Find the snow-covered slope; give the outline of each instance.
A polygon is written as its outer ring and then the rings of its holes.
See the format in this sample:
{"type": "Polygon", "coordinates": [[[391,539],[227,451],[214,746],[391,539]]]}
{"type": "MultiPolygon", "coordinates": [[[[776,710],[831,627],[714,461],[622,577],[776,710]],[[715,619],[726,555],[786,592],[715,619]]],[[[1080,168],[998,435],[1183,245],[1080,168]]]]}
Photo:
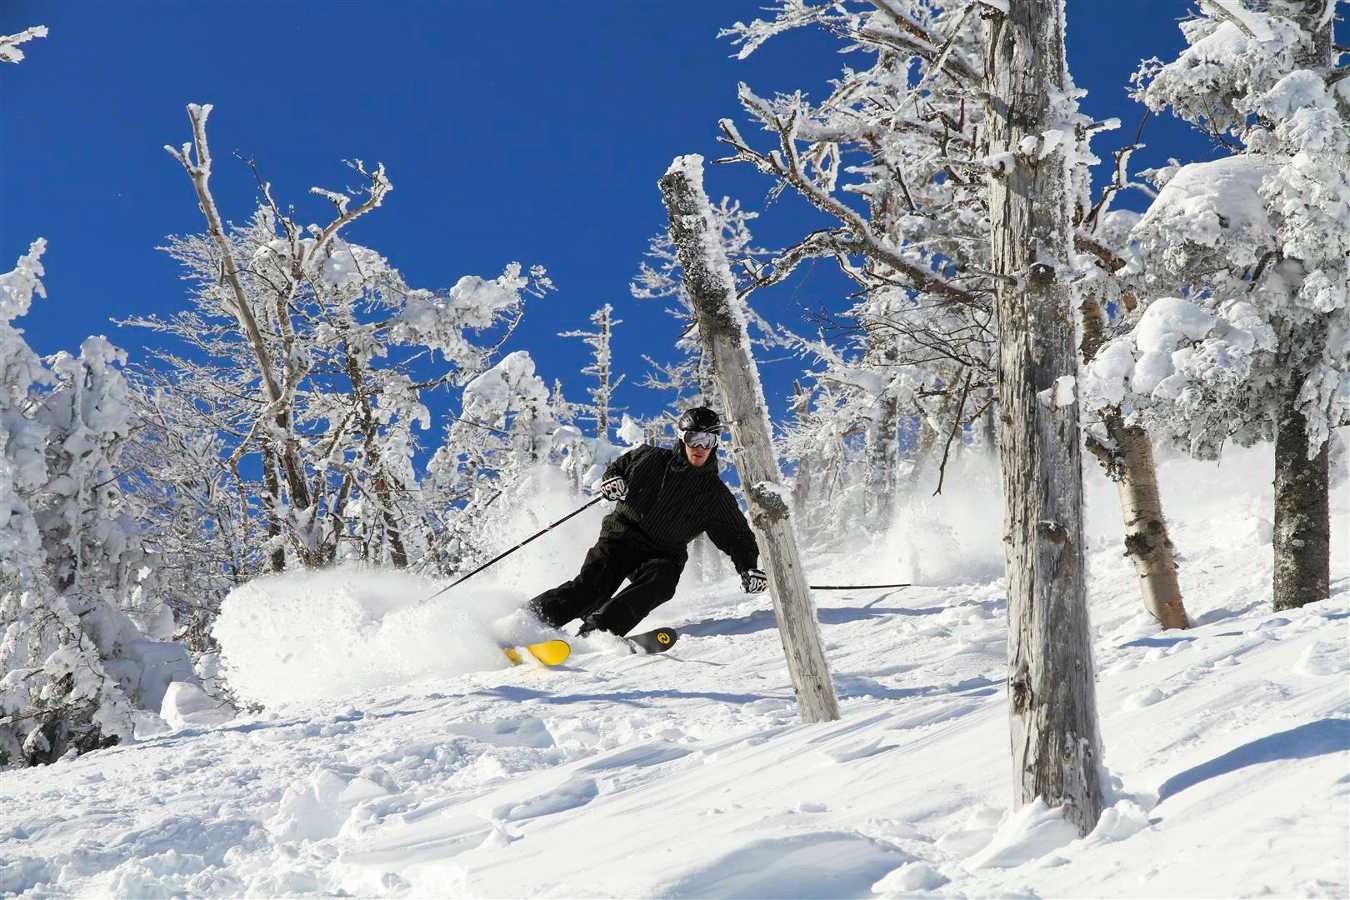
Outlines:
{"type": "MultiPolygon", "coordinates": [[[[1187,463],[1164,466],[1193,631],[1160,635],[1141,613],[1131,570],[1120,556],[1107,502],[1096,506],[1092,583],[1099,709],[1115,796],[1096,833],[1077,841],[1058,818],[1035,806],[1010,816],[1004,665],[1007,609],[999,580],[816,596],[844,718],[824,726],[799,725],[768,601],[744,597],[726,579],[704,593],[691,584],[660,616],[683,629],[681,642],[667,656],[633,656],[606,637],[576,642],[576,655],[562,668],[483,668],[491,628],[406,610],[406,596],[366,618],[345,613],[328,620],[322,653],[360,634],[449,630],[447,649],[471,642],[478,671],[463,672],[463,654],[437,670],[429,638],[399,657],[397,645],[379,645],[403,680],[295,684],[302,701],[286,704],[285,661],[274,660],[268,712],[207,728],[191,727],[40,770],[0,773],[0,893],[119,896],[348,894],[402,896],[870,897],[924,894],[976,896],[1347,896],[1350,809],[1350,649],[1350,564],[1343,539],[1350,519],[1339,496],[1333,600],[1292,612],[1269,613],[1269,524],[1261,519],[1261,497],[1239,498],[1217,486],[1258,476],[1264,463],[1259,452],[1221,472],[1187,463]]],[[[862,555],[816,558],[812,580],[841,581],[869,572],[862,555]]],[[[991,549],[943,538],[979,570],[991,549]]],[[[982,494],[965,509],[997,517],[997,499],[982,494]]],[[[910,522],[961,517],[910,508],[910,522]]],[[[379,656],[350,648],[363,672],[379,656]]],[[[937,553],[931,529],[913,539],[937,553]]],[[[304,615],[293,595],[279,606],[304,615]]],[[[556,552],[575,554],[582,536],[556,552]]]]}

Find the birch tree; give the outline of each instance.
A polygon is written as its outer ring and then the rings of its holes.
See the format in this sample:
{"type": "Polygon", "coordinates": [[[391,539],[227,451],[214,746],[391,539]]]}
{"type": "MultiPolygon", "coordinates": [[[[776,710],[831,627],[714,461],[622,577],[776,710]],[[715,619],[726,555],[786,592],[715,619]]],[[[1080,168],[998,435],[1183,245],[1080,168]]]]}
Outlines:
{"type": "Polygon", "coordinates": [[[1009,700],[1015,805],[1020,806],[1040,796],[1049,806],[1063,806],[1066,817],[1085,835],[1094,828],[1102,810],[1101,752],[1085,587],[1081,439],[1075,388],[1078,365],[1072,273],[1075,152],[1085,120],[1078,112],[1064,50],[1064,8],[1058,0],[1009,0],[1006,11],[991,5],[983,9],[989,155],[1002,161],[989,182],[997,320],[999,324],[998,390],[1009,622],[1009,700]]]}
{"type": "Polygon", "coordinates": [[[750,517],[767,562],[766,568],[777,620],[803,721],[811,723],[838,719],[839,711],[790,517],[789,497],[774,452],[767,410],[735,284],[703,184],[703,157],[695,155],[676,158],[659,184],[670,221],[671,235],[682,267],[686,291],[696,310],[701,337],[712,357],[733,437],[736,463],[748,501],[750,517]]]}

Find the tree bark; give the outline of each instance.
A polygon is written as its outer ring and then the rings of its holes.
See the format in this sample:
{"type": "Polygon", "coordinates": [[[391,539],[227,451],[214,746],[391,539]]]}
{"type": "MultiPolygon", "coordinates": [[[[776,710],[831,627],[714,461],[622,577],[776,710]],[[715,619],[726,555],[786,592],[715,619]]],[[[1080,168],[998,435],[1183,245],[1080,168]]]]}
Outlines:
{"type": "MultiPolygon", "coordinates": [[[[267,532],[269,541],[276,539],[282,532],[282,525],[276,508],[280,502],[280,488],[276,470],[276,458],[270,444],[264,437],[262,459],[264,482],[264,505],[267,511],[267,532]]],[[[284,571],[286,566],[286,555],[284,545],[278,545],[270,552],[269,559],[272,571],[278,573],[284,571]]]]}
{"type": "Polygon", "coordinates": [[[1274,555],[1273,604],[1275,610],[1295,608],[1326,599],[1330,593],[1329,442],[1324,442],[1316,455],[1309,456],[1305,417],[1295,406],[1299,390],[1307,373],[1293,373],[1284,403],[1284,415],[1278,424],[1275,451],[1273,551],[1274,555]]]}
{"type": "MultiPolygon", "coordinates": [[[[888,390],[878,401],[874,417],[869,424],[867,435],[867,449],[869,488],[865,497],[870,527],[883,531],[891,525],[894,515],[897,482],[898,454],[897,433],[899,425],[899,401],[892,390],[888,390]]],[[[889,354],[882,357],[893,362],[894,356],[889,354]]]]}
{"type": "MultiPolygon", "coordinates": [[[[1190,628],[1179,585],[1174,550],[1163,513],[1150,437],[1142,425],[1127,426],[1117,405],[1102,410],[1101,418],[1109,444],[1104,444],[1089,436],[1087,442],[1088,449],[1098,458],[1108,478],[1116,484],[1120,501],[1125,533],[1125,554],[1132,562],[1140,581],[1141,599],[1145,608],[1161,625],[1164,630],[1190,628]]],[[[1084,365],[1091,363],[1105,340],[1104,314],[1096,297],[1084,297],[1081,307],[1083,331],[1081,350],[1084,365]]]]}
{"type": "Polygon", "coordinates": [[[980,417],[979,431],[980,435],[981,452],[989,459],[996,459],[998,451],[995,417],[996,402],[989,402],[980,417]]]}
{"type": "MultiPolygon", "coordinates": [[[[800,518],[805,516],[805,512],[811,498],[812,491],[813,461],[803,452],[797,460],[798,466],[793,488],[793,512],[800,518]]],[[[799,428],[803,425],[808,414],[812,393],[804,388],[798,380],[794,385],[794,391],[792,408],[799,428]]],[[[809,524],[803,520],[803,525],[809,524]]]]}
{"type": "Polygon", "coordinates": [[[683,269],[685,289],[695,308],[701,339],[709,353],[732,430],[734,458],[745,492],[767,575],[781,637],[803,722],[812,723],[839,719],[839,710],[793,530],[787,490],[774,453],[763,395],[730,268],[702,183],[702,156],[677,157],[659,184],[670,220],[671,234],[683,269]]]}
{"type": "Polygon", "coordinates": [[[1094,828],[1103,806],[1099,735],[1084,574],[1080,434],[1077,402],[1055,403],[1061,378],[1076,378],[1075,313],[1067,268],[1072,255],[1071,181],[1064,145],[1075,142],[1063,109],[1052,109],[1051,94],[1063,99],[1070,86],[1063,51],[1064,16],[1060,0],[1011,0],[1007,15],[985,6],[985,75],[988,98],[989,153],[1009,153],[1010,169],[989,182],[999,346],[999,411],[1009,615],[1009,691],[1015,806],[1040,797],[1050,806],[1061,806],[1082,835],[1094,828]],[[1046,145],[1047,133],[1063,137],[1060,147],[1046,145]]]}

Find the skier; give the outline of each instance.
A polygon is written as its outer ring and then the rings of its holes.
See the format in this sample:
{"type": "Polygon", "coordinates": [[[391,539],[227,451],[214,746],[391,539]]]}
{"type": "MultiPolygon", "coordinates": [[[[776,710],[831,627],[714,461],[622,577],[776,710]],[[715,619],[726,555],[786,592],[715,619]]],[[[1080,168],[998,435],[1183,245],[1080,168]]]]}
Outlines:
{"type": "Polygon", "coordinates": [[[654,609],[672,597],[687,559],[687,544],[705,530],[716,546],[731,558],[748,594],[767,590],[767,577],[758,566],[758,550],[754,535],[726,484],[720,479],[714,455],[722,428],[718,414],[706,407],[695,407],[684,412],[676,424],[681,434],[674,450],[644,445],[622,454],[609,465],[599,488],[602,495],[618,505],[603,521],[600,537],[586,555],[579,576],[530,600],[530,607],[545,623],[558,628],[576,618],[583,619],[579,637],[598,630],[625,636],[654,609]],[[627,577],[631,584],[618,594],[614,593],[627,577]]]}

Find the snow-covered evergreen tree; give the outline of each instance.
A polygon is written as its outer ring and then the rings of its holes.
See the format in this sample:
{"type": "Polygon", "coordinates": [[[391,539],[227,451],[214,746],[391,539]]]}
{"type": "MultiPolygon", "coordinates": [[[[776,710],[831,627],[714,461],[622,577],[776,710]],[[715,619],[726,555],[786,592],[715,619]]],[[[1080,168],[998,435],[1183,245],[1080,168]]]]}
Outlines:
{"type": "Polygon", "coordinates": [[[28,311],[34,293],[43,297],[41,256],[46,244],[38,239],[11,272],[0,276],[0,365],[6,377],[0,403],[0,507],[5,511],[0,548],[0,766],[44,763],[132,738],[137,707],[158,711],[169,681],[194,679],[184,648],[150,639],[126,613],[133,609],[144,621],[163,607],[158,597],[146,595],[146,557],[118,480],[121,446],[132,424],[133,402],[119,367],[124,355],[99,336],[85,341],[79,358],[60,353],[44,366],[12,323],[28,311]]]}
{"type": "Polygon", "coordinates": [[[579,337],[592,350],[592,362],[581,370],[583,374],[593,376],[596,385],[588,390],[592,402],[589,407],[583,407],[580,418],[593,422],[595,429],[595,435],[598,439],[607,440],[614,411],[611,407],[613,396],[626,377],[622,374],[615,376],[612,364],[613,329],[623,321],[613,318],[613,306],[607,303],[590,316],[590,321],[595,324],[596,330],[592,332],[577,330],[561,332],[559,337],[579,337]]]}
{"type": "Polygon", "coordinates": [[[1332,45],[1334,2],[1230,1],[1206,4],[1181,26],[1188,45],[1174,61],[1144,63],[1136,96],[1153,110],[1169,109],[1231,150],[1230,156],[1151,172],[1161,190],[1130,234],[1138,250],[1128,270],[1141,303],[1131,331],[1105,347],[1092,369],[1094,394],[1131,405],[1138,415],[1195,455],[1215,457],[1228,439],[1243,444],[1275,439],[1275,606],[1280,609],[1324,599],[1329,590],[1328,462],[1331,430],[1350,419],[1350,91],[1332,45]]]}
{"type": "MultiPolygon", "coordinates": [[[[137,706],[157,712],[170,680],[191,681],[194,677],[183,647],[149,639],[126,612],[131,611],[153,632],[165,637],[173,630],[161,600],[154,596],[137,527],[120,488],[121,453],[133,419],[134,398],[119,367],[126,357],[100,336],[86,339],[77,358],[63,352],[45,363],[36,356],[13,321],[27,314],[35,294],[44,298],[42,257],[47,244],[39,237],[10,272],[0,275],[0,452],[0,767],[43,763],[133,738],[137,706]]],[[[19,62],[24,56],[18,45],[48,32],[41,25],[0,39],[0,61],[19,62]]]]}

